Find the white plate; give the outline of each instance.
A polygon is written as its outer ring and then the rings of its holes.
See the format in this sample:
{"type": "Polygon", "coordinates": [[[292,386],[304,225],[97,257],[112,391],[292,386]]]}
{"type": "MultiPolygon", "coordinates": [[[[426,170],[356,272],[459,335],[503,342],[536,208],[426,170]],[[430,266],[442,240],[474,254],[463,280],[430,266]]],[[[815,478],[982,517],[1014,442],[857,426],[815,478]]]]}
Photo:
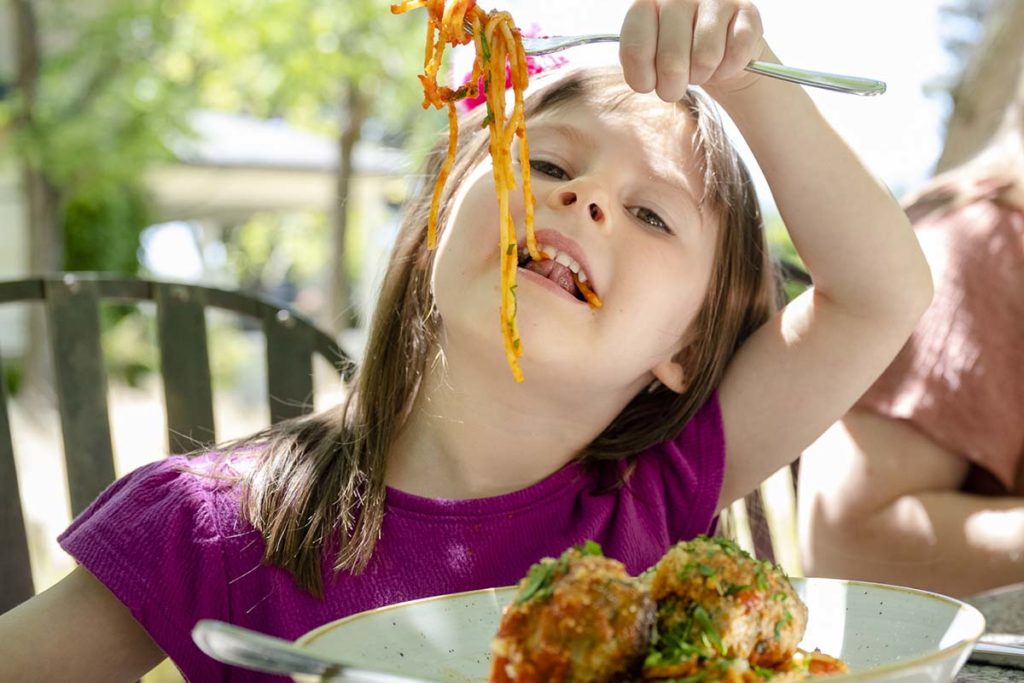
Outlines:
{"type": "MultiPolygon", "coordinates": [[[[809,608],[809,623],[801,647],[839,656],[850,665],[852,674],[828,681],[892,683],[949,683],[963,664],[974,641],[982,634],[986,622],[976,608],[949,597],[908,588],[850,581],[793,578],[793,586],[809,608]]],[[[496,631],[503,607],[511,600],[515,588],[508,587],[441,596],[394,605],[361,613],[325,625],[298,638],[297,645],[359,665],[444,682],[486,682],[490,663],[489,643],[496,631]]]]}

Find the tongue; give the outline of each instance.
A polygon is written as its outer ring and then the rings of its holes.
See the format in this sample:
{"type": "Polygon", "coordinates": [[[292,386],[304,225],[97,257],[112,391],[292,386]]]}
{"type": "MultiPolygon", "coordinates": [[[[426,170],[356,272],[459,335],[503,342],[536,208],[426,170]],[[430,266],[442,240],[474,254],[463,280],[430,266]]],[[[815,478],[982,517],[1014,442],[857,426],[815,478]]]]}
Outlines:
{"type": "Polygon", "coordinates": [[[525,266],[526,269],[538,274],[550,280],[575,297],[577,290],[571,270],[558,262],[550,259],[546,259],[541,261],[532,261],[525,266]]]}

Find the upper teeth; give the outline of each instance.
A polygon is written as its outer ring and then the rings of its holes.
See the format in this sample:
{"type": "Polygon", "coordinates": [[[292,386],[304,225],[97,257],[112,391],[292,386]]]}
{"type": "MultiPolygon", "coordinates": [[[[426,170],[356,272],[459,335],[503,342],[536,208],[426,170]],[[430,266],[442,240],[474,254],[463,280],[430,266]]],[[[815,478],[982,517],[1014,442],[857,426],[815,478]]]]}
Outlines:
{"type": "Polygon", "coordinates": [[[576,274],[580,282],[587,282],[587,277],[584,271],[582,271],[580,264],[567,253],[556,248],[542,244],[537,244],[537,249],[547,257],[566,267],[575,274],[576,274]]]}

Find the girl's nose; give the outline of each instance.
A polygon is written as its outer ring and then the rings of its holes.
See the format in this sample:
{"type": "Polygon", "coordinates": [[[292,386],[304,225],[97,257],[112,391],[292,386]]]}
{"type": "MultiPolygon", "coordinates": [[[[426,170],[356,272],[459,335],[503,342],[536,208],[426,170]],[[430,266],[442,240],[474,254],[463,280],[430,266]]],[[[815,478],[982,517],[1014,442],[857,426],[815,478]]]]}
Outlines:
{"type": "Polygon", "coordinates": [[[557,203],[563,207],[569,207],[577,205],[586,210],[591,220],[597,223],[603,223],[605,219],[605,214],[601,207],[594,197],[590,197],[590,201],[585,201],[578,192],[571,190],[563,190],[558,192],[557,199],[557,203]]]}

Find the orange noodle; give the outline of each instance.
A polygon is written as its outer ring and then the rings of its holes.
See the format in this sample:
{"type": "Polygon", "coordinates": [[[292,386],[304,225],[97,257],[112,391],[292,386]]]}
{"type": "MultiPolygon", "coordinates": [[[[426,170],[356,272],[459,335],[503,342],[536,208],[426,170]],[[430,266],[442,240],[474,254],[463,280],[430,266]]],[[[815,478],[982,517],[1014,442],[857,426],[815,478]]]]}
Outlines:
{"type": "MultiPolygon", "coordinates": [[[[427,245],[430,250],[436,247],[439,204],[444,185],[454,162],[458,136],[458,125],[455,102],[464,98],[478,98],[479,82],[483,79],[487,113],[484,124],[489,128],[492,165],[499,210],[499,235],[501,290],[500,318],[506,356],[516,382],[522,382],[523,376],[518,360],[523,352],[516,319],[516,275],[518,267],[518,239],[509,204],[509,191],[516,189],[511,149],[514,138],[518,136],[525,212],[524,221],[527,249],[531,258],[538,261],[547,257],[537,249],[534,233],[534,199],[531,188],[528,144],[526,136],[523,95],[528,83],[527,61],[520,33],[508,12],[494,10],[486,12],[476,5],[476,0],[406,0],[390,7],[395,14],[422,7],[428,12],[424,67],[424,73],[419,76],[424,92],[423,107],[448,108],[449,143],[445,160],[434,189],[428,223],[427,245]],[[472,41],[476,52],[471,75],[466,85],[454,90],[438,84],[437,77],[446,45],[468,45],[472,41]],[[514,96],[513,108],[510,115],[506,113],[506,63],[514,96]]],[[[573,275],[585,299],[593,306],[600,306],[600,299],[573,275]]]]}

